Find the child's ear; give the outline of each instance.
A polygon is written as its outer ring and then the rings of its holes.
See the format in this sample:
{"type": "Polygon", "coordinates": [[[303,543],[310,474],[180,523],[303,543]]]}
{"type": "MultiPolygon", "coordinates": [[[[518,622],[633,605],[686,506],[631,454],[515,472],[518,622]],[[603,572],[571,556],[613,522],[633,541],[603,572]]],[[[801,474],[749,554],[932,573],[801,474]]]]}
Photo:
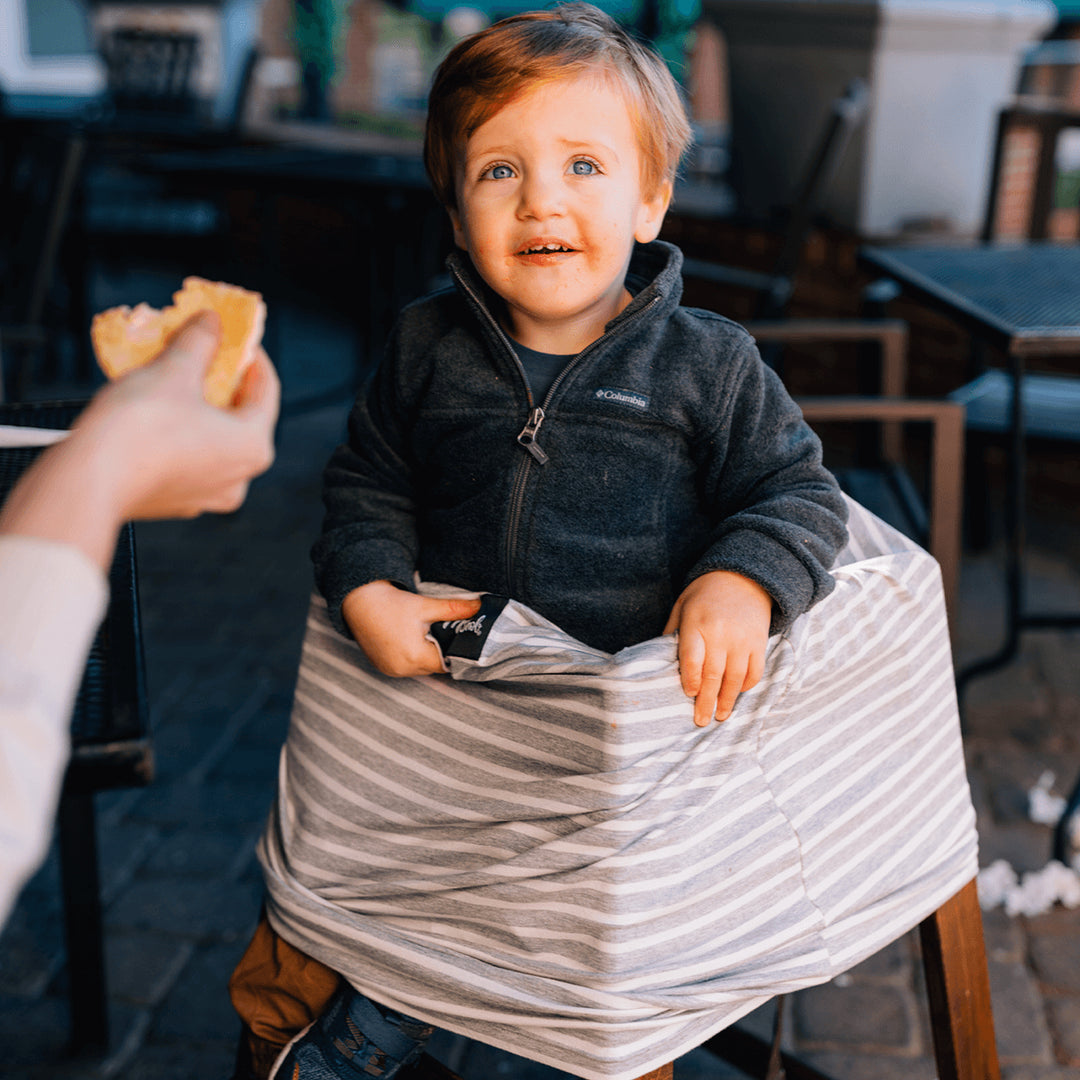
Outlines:
{"type": "Polygon", "coordinates": [[[669,180],[660,183],[651,198],[643,199],[639,208],[634,237],[640,243],[647,243],[657,238],[672,197],[673,185],[669,180]]]}
{"type": "Polygon", "coordinates": [[[462,226],[459,212],[455,208],[447,207],[447,211],[451,221],[453,230],[455,244],[460,248],[464,250],[468,250],[466,236],[462,226]]]}

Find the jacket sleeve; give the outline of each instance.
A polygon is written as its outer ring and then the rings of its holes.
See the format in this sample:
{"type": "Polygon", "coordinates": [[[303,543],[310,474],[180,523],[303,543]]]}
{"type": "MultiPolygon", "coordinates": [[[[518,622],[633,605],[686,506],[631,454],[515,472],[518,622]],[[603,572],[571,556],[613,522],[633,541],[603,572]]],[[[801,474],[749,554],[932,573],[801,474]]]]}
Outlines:
{"type": "Polygon", "coordinates": [[[716,523],[710,545],[688,574],[687,581],[713,570],[733,570],[759,583],[774,599],[771,634],[784,632],[793,620],[831,592],[835,584],[829,570],[847,539],[847,504],[833,475],[822,464],[821,443],[774,372],[765,366],[749,336],[734,355],[712,429],[702,449],[704,492],[716,523]]]}
{"type": "Polygon", "coordinates": [[[410,591],[414,589],[414,573],[419,549],[416,514],[415,469],[406,435],[410,429],[408,390],[399,377],[400,334],[396,328],[387,347],[386,357],[365,390],[361,392],[349,416],[347,441],[335,450],[323,474],[323,498],[325,513],[322,530],[311,551],[317,587],[327,601],[332,623],[346,636],[351,636],[340,611],[348,593],[374,580],[388,580],[410,591]]]}

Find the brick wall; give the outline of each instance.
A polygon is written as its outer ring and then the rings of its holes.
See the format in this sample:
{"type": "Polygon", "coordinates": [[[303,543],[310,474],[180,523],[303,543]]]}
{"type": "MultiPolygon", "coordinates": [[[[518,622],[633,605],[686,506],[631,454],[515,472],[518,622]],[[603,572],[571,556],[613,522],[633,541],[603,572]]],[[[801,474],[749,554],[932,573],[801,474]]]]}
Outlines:
{"type": "MultiPolygon", "coordinates": [[[[1039,149],[1039,135],[1032,127],[1018,125],[1007,133],[1003,149],[998,203],[994,224],[994,236],[1001,239],[1027,237],[1033,201],[1033,192],[1039,149]]],[[[1031,66],[1025,73],[1022,88],[1024,95],[1080,111],[1080,64],[1044,64],[1031,66]]],[[[1049,238],[1059,240],[1073,240],[1080,236],[1080,209],[1071,206],[1053,208],[1048,224],[1049,238]]],[[[1063,40],[1080,41],[1080,25],[1065,28],[1059,36],[1063,40]]]]}

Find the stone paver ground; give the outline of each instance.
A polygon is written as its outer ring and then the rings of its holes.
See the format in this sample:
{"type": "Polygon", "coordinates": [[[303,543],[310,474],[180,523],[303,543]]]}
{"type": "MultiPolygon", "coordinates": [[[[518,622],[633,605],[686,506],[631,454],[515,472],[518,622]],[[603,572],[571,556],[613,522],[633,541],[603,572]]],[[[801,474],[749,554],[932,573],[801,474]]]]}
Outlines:
{"type": "MultiPolygon", "coordinates": [[[[150,788],[98,796],[112,1039],[104,1062],[65,1060],[65,971],[55,851],[27,888],[0,940],[0,1076],[12,1080],[223,1080],[230,1075],[237,1025],[226,994],[225,982],[253,927],[260,903],[260,880],[253,850],[272,793],[278,750],[284,736],[310,584],[307,550],[320,522],[319,471],[343,429],[344,404],[288,415],[281,424],[278,460],[269,474],[253,484],[246,507],[233,516],[140,527],[138,545],[157,776],[150,788]]],[[[1049,856],[1050,830],[1027,820],[1025,792],[1050,767],[1066,789],[1080,770],[1080,670],[1075,633],[1030,634],[1016,663],[972,685],[967,708],[967,747],[985,865],[1002,856],[1020,870],[1039,869],[1049,856]]],[[[909,935],[834,982],[796,995],[786,1045],[839,1080],[920,1080],[934,1076],[916,940],[909,935]]],[[[997,909],[985,921],[999,1045],[1006,1080],[1080,1080],[1080,911],[1057,909],[1036,918],[1008,918],[997,909]]],[[[960,660],[993,647],[1000,604],[999,574],[992,556],[978,556],[965,562],[957,649],[960,660]]],[[[1032,590],[1055,604],[1080,608],[1080,579],[1072,520],[1036,537],[1032,590]]],[[[449,1037],[439,1038],[438,1053],[472,1079],[554,1080],[564,1074],[449,1037]]],[[[348,338],[325,336],[312,346],[310,325],[294,371],[280,360],[289,402],[315,389],[330,350],[338,350],[338,373],[350,363],[348,338]]],[[[679,1062],[677,1080],[736,1076],[698,1051],[679,1062]]],[[[767,1015],[749,1021],[765,1032],[767,1015]]]]}

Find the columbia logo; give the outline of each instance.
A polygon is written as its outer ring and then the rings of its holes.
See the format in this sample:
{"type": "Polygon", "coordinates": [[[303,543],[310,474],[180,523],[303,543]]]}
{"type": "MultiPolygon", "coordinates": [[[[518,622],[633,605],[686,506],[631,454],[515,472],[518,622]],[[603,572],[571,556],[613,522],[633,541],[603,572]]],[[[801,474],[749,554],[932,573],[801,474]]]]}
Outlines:
{"type": "Polygon", "coordinates": [[[641,410],[647,409],[649,405],[649,398],[645,395],[629,390],[609,388],[598,388],[594,393],[595,399],[599,401],[610,402],[641,410]]]}

